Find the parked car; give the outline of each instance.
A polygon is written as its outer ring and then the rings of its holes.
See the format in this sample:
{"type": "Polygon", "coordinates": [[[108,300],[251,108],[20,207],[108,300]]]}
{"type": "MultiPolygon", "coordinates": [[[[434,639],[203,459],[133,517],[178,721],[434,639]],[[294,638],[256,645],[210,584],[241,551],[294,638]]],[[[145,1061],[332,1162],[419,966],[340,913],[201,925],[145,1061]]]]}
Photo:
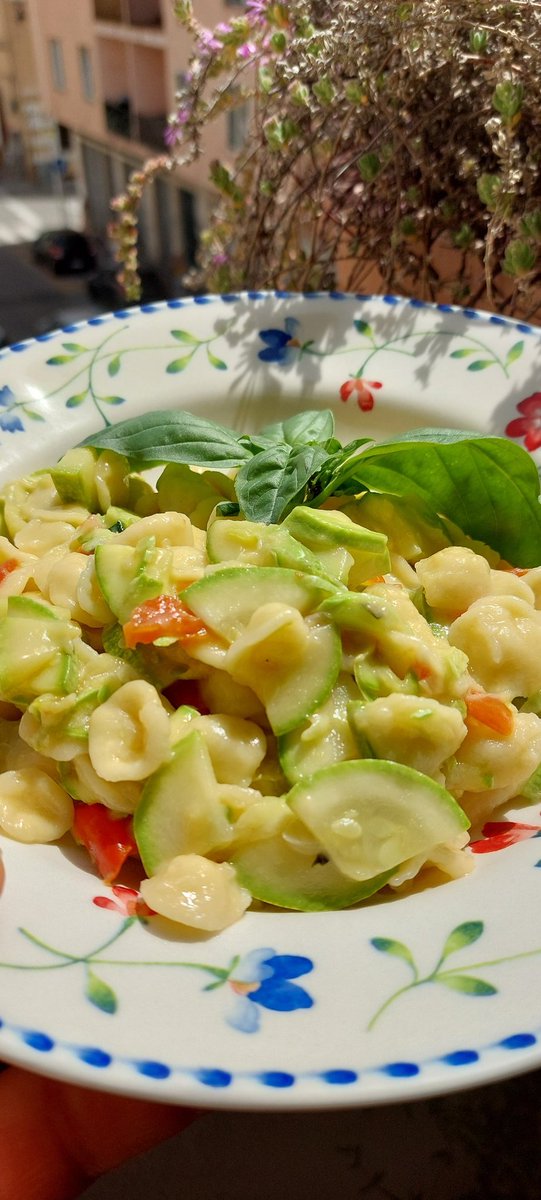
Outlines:
{"type": "Polygon", "coordinates": [[[38,337],[91,319],[100,316],[103,311],[102,307],[89,300],[85,303],[84,299],[50,311],[46,315],[41,316],[36,320],[32,331],[34,337],[38,337]]]}
{"type": "MultiPolygon", "coordinates": [[[[113,309],[122,308],[128,304],[122,287],[117,277],[118,268],[108,267],[97,271],[88,277],[86,285],[89,296],[94,300],[113,309]]],[[[156,271],[149,268],[140,270],[142,295],[140,303],[151,303],[170,298],[170,290],[166,282],[156,271]]]]}
{"type": "Polygon", "coordinates": [[[33,256],[35,262],[48,268],[58,275],[86,272],[95,269],[97,262],[97,248],[91,238],[84,234],[75,230],[64,228],[45,232],[35,241],[33,248],[33,256]]]}

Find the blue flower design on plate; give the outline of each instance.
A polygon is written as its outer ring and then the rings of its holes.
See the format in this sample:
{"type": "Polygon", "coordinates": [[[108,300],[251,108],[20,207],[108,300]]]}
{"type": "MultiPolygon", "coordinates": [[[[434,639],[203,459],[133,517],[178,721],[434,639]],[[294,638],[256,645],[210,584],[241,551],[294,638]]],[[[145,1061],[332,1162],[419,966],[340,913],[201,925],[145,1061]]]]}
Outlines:
{"type": "Polygon", "coordinates": [[[259,336],[265,344],[265,348],[259,351],[258,357],[261,361],[269,363],[273,362],[285,364],[291,361],[295,356],[300,344],[296,336],[300,323],[296,318],[286,317],[283,324],[283,328],[272,328],[259,331],[259,336]]]}
{"type": "Polygon", "coordinates": [[[315,1002],[306,990],[291,981],[313,970],[313,963],[308,957],[293,955],[277,955],[272,948],[259,948],[242,957],[230,975],[228,981],[235,994],[235,1002],[226,1019],[231,1026],[245,1033],[252,1033],[258,1030],[261,1017],[260,1008],[282,1012],[311,1008],[315,1002]]]}
{"type": "Polygon", "coordinates": [[[0,428],[7,432],[11,432],[24,431],[24,426],[19,416],[13,412],[16,401],[15,395],[9,386],[5,385],[0,390],[0,406],[8,411],[0,413],[0,428]]]}

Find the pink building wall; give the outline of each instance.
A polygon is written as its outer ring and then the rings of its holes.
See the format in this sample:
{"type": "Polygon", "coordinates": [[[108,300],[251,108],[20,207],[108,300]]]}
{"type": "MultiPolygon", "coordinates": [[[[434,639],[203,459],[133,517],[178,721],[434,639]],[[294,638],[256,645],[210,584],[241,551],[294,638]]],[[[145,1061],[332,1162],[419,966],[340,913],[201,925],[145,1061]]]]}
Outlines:
{"type": "MultiPolygon", "coordinates": [[[[176,20],[171,0],[28,0],[44,106],[59,125],[72,132],[74,147],[73,158],[86,187],[90,227],[103,236],[110,216],[110,198],[124,188],[127,176],[145,160],[164,148],[163,136],[167,115],[174,111],[178,79],[187,66],[192,47],[190,38],[176,20]],[[65,86],[55,84],[51,48],[54,41],[64,57],[65,86]],[[93,78],[93,97],[84,94],[81,55],[82,49],[93,78]],[[153,23],[139,24],[144,18],[153,23]]],[[[209,163],[217,157],[227,158],[227,122],[222,116],[208,129],[203,156],[188,168],[180,168],[164,182],[156,185],[144,199],[144,247],[150,258],[177,261],[182,272],[193,241],[193,228],[204,226],[215,201],[215,192],[209,181],[209,163]],[[185,215],[193,206],[194,216],[185,215]]],[[[221,0],[193,0],[197,19],[208,28],[241,12],[243,5],[230,5],[221,0]]]]}

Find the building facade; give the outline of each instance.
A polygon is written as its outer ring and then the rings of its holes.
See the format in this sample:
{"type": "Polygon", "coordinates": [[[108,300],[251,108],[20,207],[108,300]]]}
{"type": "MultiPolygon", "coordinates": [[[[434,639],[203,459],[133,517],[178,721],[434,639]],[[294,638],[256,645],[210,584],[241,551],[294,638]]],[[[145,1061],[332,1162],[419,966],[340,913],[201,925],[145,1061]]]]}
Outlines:
{"type": "Polygon", "coordinates": [[[57,149],[57,125],[44,107],[38,82],[33,40],[28,10],[25,0],[0,0],[0,162],[4,168],[33,182],[38,182],[46,176],[57,149]]]}
{"type": "MultiPolygon", "coordinates": [[[[45,0],[17,0],[25,8],[32,34],[39,92],[45,109],[55,121],[58,169],[67,171],[79,180],[84,193],[89,231],[106,241],[113,197],[122,191],[131,172],[150,156],[164,150],[164,130],[168,114],[174,110],[176,90],[191,53],[191,41],[176,19],[171,0],[45,0]]],[[[228,125],[223,118],[208,132],[204,158],[166,180],[157,180],[147,192],[141,209],[140,242],[141,264],[160,268],[174,282],[194,260],[199,230],[206,221],[214,199],[208,177],[209,161],[225,153],[228,142],[228,125]]],[[[242,0],[196,0],[195,8],[201,23],[210,27],[243,8],[242,0]]]]}

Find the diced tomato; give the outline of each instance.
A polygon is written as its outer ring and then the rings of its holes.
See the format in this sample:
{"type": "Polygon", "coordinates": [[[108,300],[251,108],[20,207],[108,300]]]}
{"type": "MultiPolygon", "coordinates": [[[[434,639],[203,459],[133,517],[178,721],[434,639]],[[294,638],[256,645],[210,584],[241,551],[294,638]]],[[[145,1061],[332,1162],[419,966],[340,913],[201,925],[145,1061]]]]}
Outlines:
{"type": "Polygon", "coordinates": [[[178,679],[173,682],[162,689],[162,693],[175,709],[185,705],[195,708],[202,714],[208,714],[210,710],[202,701],[198,681],[178,679]]]}
{"type": "Polygon", "coordinates": [[[100,803],[92,804],[76,803],[74,807],[74,820],[72,830],[75,840],[86,848],[104,882],[111,883],[117,876],[129,856],[138,857],[138,851],[134,836],[131,817],[117,817],[107,808],[100,803]]]}
{"type": "Polygon", "coordinates": [[[411,670],[420,682],[429,678],[431,674],[431,670],[428,665],[419,661],[417,661],[412,664],[411,670]]]}
{"type": "Polygon", "coordinates": [[[510,706],[498,696],[480,692],[469,692],[465,698],[467,710],[467,719],[472,719],[484,725],[495,732],[503,736],[508,736],[512,733],[514,726],[514,714],[510,706]]]}
{"type": "Polygon", "coordinates": [[[514,574],[518,576],[522,576],[528,573],[529,568],[522,568],[510,565],[510,564],[503,560],[502,559],[498,565],[498,569],[514,574]]]}
{"type": "Polygon", "coordinates": [[[126,645],[131,649],[140,643],[149,644],[162,637],[172,637],[182,642],[208,635],[208,630],[204,623],[184,605],[180,599],[171,595],[163,594],[141,604],[134,609],[129,620],[123,627],[123,634],[126,645]]]}
{"type": "Polygon", "coordinates": [[[18,560],[14,558],[11,558],[4,561],[0,566],[0,585],[2,584],[6,577],[16,569],[20,564],[18,560]]]}

